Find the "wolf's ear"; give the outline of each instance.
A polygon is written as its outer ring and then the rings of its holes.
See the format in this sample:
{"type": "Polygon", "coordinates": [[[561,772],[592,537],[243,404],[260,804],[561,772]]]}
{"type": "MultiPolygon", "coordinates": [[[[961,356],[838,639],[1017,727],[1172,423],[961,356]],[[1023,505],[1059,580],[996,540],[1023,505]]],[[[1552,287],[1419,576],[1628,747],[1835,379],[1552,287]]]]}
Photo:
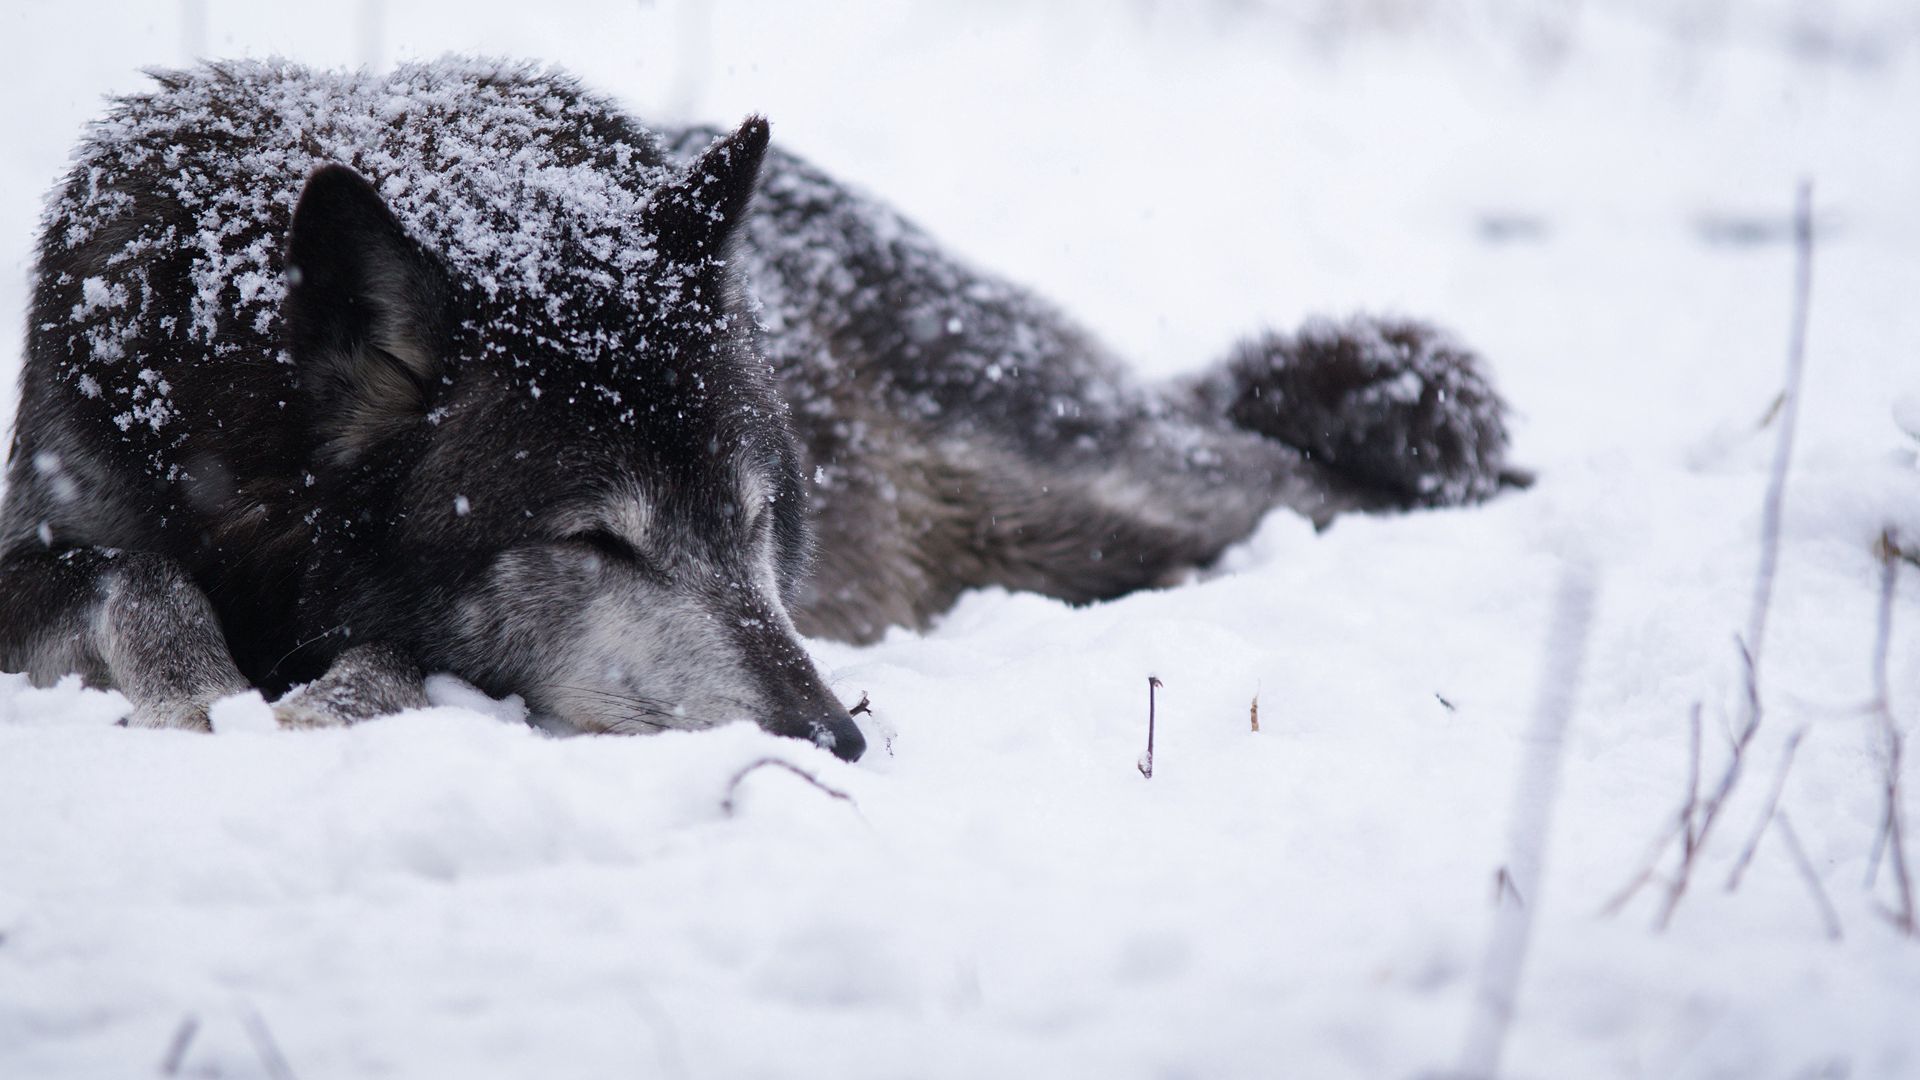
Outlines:
{"type": "Polygon", "coordinates": [[[289,285],[282,313],[318,455],[336,464],[348,463],[369,447],[423,415],[427,390],[441,366],[438,353],[449,290],[447,275],[439,259],[409,237],[371,184],[347,166],[330,163],[311,174],[298,200],[291,223],[285,265],[289,285]]]}
{"type": "Polygon", "coordinates": [[[769,140],[769,123],[760,116],[749,116],[735,132],[714,142],[681,178],[658,189],[646,208],[643,223],[655,234],[658,250],[672,263],[696,263],[720,253],[743,217],[753,192],[769,140]]]}

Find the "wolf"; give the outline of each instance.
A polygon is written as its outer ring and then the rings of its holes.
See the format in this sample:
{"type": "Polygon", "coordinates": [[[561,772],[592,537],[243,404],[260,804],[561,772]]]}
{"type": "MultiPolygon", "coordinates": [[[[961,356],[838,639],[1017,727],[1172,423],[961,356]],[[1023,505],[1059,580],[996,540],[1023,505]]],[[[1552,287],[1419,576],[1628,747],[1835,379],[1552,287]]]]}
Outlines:
{"type": "Polygon", "coordinates": [[[521,694],[533,722],[556,732],[644,732],[746,720],[857,760],[866,737],[808,657],[803,635],[869,642],[893,626],[924,627],[966,590],[994,584],[1087,603],[1162,584],[1211,561],[1277,506],[1312,516],[1475,503],[1512,481],[1504,407],[1476,355],[1419,321],[1357,318],[1256,337],[1202,375],[1147,386],[1090,334],[1022,288],[966,265],[887,207],[769,144],[768,122],[753,116],[733,130],[645,127],[561,71],[508,62],[451,58],[379,74],[322,72],[283,62],[233,62],[155,73],[151,91],[118,99],[90,129],[44,215],[0,529],[0,667],[44,683],[70,673],[126,695],[131,726],[206,729],[216,700],[257,687],[286,726],[346,724],[424,704],[422,671],[450,671],[493,695],[521,694]]]}

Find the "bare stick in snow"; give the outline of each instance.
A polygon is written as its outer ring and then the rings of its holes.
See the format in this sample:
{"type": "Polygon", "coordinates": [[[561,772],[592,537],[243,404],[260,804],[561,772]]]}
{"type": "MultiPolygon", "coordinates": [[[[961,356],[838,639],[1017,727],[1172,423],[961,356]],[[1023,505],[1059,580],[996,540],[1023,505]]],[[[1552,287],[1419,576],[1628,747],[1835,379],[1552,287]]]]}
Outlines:
{"type": "Polygon", "coordinates": [[[724,816],[733,817],[736,812],[735,797],[739,787],[747,776],[760,768],[777,768],[795,775],[820,791],[837,800],[845,802],[858,810],[858,805],[851,796],[822,782],[815,776],[785,760],[772,757],[765,757],[756,760],[741,768],[730,780],[721,806],[724,816]]]}
{"type": "MultiPolygon", "coordinates": [[[[1796,427],[1804,365],[1812,279],[1813,238],[1811,181],[1802,181],[1797,194],[1795,224],[1796,258],[1795,289],[1784,397],[1779,413],[1780,427],[1762,515],[1762,550],[1744,640],[1757,666],[1764,645],[1768,614],[1777,564],[1785,491],[1796,427]]],[[[1758,723],[1758,716],[1750,716],[1749,723],[1758,723]]]]}
{"type": "Polygon", "coordinates": [[[1604,909],[1608,913],[1619,910],[1653,875],[1653,868],[1671,840],[1678,836],[1682,852],[1653,925],[1656,930],[1665,930],[1685,894],[1698,863],[1698,856],[1742,776],[1749,750],[1760,727],[1763,713],[1759,688],[1760,670],[1774,581],[1778,565],[1780,533],[1804,370],[1813,263],[1812,184],[1804,180],[1797,191],[1795,222],[1796,256],[1793,310],[1788,347],[1786,379],[1779,411],[1779,430],[1762,509],[1761,548],[1745,635],[1735,640],[1742,654],[1745,690],[1744,716],[1730,735],[1730,752],[1717,783],[1691,819],[1691,827],[1670,828],[1656,847],[1653,858],[1604,909]]]}
{"type": "Polygon", "coordinates": [[[1611,917],[1617,914],[1638,892],[1654,878],[1660,859],[1672,841],[1686,831],[1687,824],[1683,815],[1677,814],[1670,818],[1666,827],[1649,846],[1646,857],[1639,871],[1622,886],[1598,911],[1601,917],[1611,917]]]}
{"type": "Polygon", "coordinates": [[[1821,884],[1817,873],[1791,825],[1786,810],[1779,810],[1773,819],[1774,824],[1778,827],[1794,861],[1815,900],[1821,915],[1825,931],[1830,940],[1839,941],[1843,935],[1838,916],[1821,884]]]}
{"type": "Polygon", "coordinates": [[[1889,817],[1883,812],[1876,830],[1874,842],[1870,851],[1868,867],[1862,886],[1869,891],[1877,884],[1879,867],[1884,854],[1884,850],[1891,828],[1889,817]]]}
{"type": "Polygon", "coordinates": [[[1778,810],[1779,801],[1798,746],[1805,733],[1804,727],[1795,731],[1786,742],[1769,797],[1750,837],[1740,854],[1725,885],[1726,891],[1733,891],[1737,889],[1747,867],[1750,863],[1765,831],[1773,821],[1778,810]]]}
{"type": "Polygon", "coordinates": [[[1690,858],[1697,844],[1694,817],[1698,803],[1702,742],[1701,703],[1696,701],[1691,708],[1689,716],[1689,763],[1687,795],[1680,812],[1679,825],[1682,835],[1683,858],[1690,858]]]}
{"type": "Polygon", "coordinates": [[[1156,677],[1150,675],[1148,679],[1149,691],[1149,729],[1145,754],[1137,761],[1137,767],[1144,778],[1150,779],[1153,774],[1155,727],[1155,692],[1164,684],[1156,677]]]}
{"type": "Polygon", "coordinates": [[[1515,897],[1530,896],[1533,902],[1498,905],[1483,961],[1458,1076],[1479,1078],[1497,1077],[1506,1034],[1512,1023],[1533,917],[1540,905],[1546,840],[1551,824],[1561,768],[1564,733],[1575,704],[1592,617],[1593,587],[1591,572],[1576,565],[1566,571],[1556,597],[1538,694],[1511,805],[1508,835],[1509,858],[1503,868],[1506,887],[1515,897]]]}
{"type": "Polygon", "coordinates": [[[278,1046],[260,1012],[251,1006],[245,1006],[241,1011],[241,1018],[255,1049],[270,1080],[294,1080],[294,1073],[278,1046]]]}
{"type": "Polygon", "coordinates": [[[1259,695],[1257,691],[1252,699],[1250,707],[1250,724],[1251,732],[1256,733],[1260,731],[1259,713],[1258,708],[1259,695]]]}
{"type": "Polygon", "coordinates": [[[1515,885],[1512,877],[1507,867],[1503,865],[1496,871],[1494,889],[1494,902],[1497,906],[1510,896],[1515,904],[1524,905],[1525,901],[1515,885]]]}
{"type": "Polygon", "coordinates": [[[1890,530],[1883,532],[1877,550],[1882,563],[1880,600],[1878,609],[1873,670],[1875,690],[1874,708],[1884,744],[1885,759],[1883,788],[1884,810],[1869,869],[1868,888],[1872,887],[1883,854],[1887,857],[1896,888],[1897,905],[1887,916],[1902,933],[1913,937],[1917,931],[1913,884],[1905,851],[1901,784],[1903,740],[1892,715],[1887,665],[1891,634],[1893,603],[1902,553],[1896,536],[1890,530]]]}
{"type": "Polygon", "coordinates": [[[188,1050],[198,1030],[199,1020],[197,1014],[188,1014],[183,1018],[175,1030],[161,1064],[160,1071],[161,1075],[170,1077],[178,1075],[188,1050]]]}
{"type": "Polygon", "coordinates": [[[863,690],[859,702],[848,710],[849,716],[870,715],[872,711],[868,693],[863,690]]]}
{"type": "Polygon", "coordinates": [[[1663,931],[1669,924],[1689,884],[1701,850],[1743,773],[1747,752],[1759,727],[1758,673],[1753,653],[1740,641],[1745,671],[1748,717],[1731,749],[1729,759],[1713,792],[1704,804],[1698,818],[1697,828],[1691,832],[1691,845],[1683,844],[1682,856],[1653,925],[1655,931],[1663,931]]]}
{"type": "Polygon", "coordinates": [[[1689,759],[1687,793],[1684,801],[1667,828],[1649,848],[1640,870],[1600,908],[1601,917],[1613,917],[1654,877],[1661,858],[1675,838],[1679,838],[1682,862],[1691,857],[1697,846],[1696,816],[1698,811],[1702,736],[1701,703],[1696,700],[1689,713],[1689,759]]]}

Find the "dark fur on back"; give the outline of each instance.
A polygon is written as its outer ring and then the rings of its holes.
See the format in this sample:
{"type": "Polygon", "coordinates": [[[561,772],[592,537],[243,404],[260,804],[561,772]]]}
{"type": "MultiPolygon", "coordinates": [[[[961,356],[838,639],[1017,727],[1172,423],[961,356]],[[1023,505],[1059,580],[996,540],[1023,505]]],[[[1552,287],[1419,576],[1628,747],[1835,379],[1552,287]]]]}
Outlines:
{"type": "MultiPolygon", "coordinates": [[[[1163,583],[1185,568],[1208,563],[1278,504],[1326,521],[1338,512],[1457,504],[1486,498],[1502,484],[1506,447],[1503,406],[1473,354],[1423,323],[1362,318],[1309,324],[1295,339],[1267,334],[1206,375],[1161,386],[1143,385],[1089,332],[1025,289],[963,263],[884,204],[776,149],[769,155],[743,251],[772,357],[806,454],[821,563],[797,616],[809,632],[869,641],[890,625],[924,626],[966,589],[998,584],[1084,603],[1163,583]]],[[[667,136],[676,153],[690,154],[718,133],[700,127],[667,136]]]]}

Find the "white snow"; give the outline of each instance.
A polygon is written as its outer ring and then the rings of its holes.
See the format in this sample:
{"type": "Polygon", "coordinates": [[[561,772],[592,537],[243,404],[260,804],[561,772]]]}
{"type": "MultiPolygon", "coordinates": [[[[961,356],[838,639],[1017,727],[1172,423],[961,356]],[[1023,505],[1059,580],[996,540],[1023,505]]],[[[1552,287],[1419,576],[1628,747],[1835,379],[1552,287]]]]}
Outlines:
{"type": "MultiPolygon", "coordinates": [[[[1312,525],[1277,514],[1217,569],[1176,587],[1079,610],[1029,595],[969,594],[934,632],[814,651],[841,696],[871,695],[870,752],[857,766],[747,727],[629,739],[553,739],[525,728],[523,708],[436,678],[432,708],[346,730],[193,734],[118,729],[122,696],[0,675],[0,1077],[187,1076],[322,1076],[1399,1077],[1449,1070],[1461,1059],[1525,758],[1552,597],[1569,563],[1592,566],[1597,593],[1583,676],[1564,738],[1505,1071],[1536,1077],[1912,1077],[1920,1068],[1920,944],[1888,925],[1889,875],[1865,889],[1884,755],[1870,711],[1881,528],[1920,538],[1913,413],[1893,406],[1920,389],[1920,45],[1908,5],[1400,4],[912,6],[830,19],[809,5],[398,3],[292,10],[214,0],[175,9],[124,1],[0,11],[0,58],[16,93],[0,115],[0,331],[19,342],[38,208],[104,93],[139,89],[138,66],[181,63],[181,50],[335,63],[482,50],[559,63],[644,116],[725,124],[764,110],[779,144],[885,198],[974,262],[1036,286],[1152,374],[1194,370],[1253,329],[1363,308],[1434,317],[1487,356],[1519,415],[1514,454],[1541,473],[1536,489],[1472,509],[1312,525]],[[1805,389],[1761,684],[1767,709],[1748,771],[1669,930],[1651,933],[1651,893],[1609,920],[1596,912],[1634,873],[1685,794],[1689,709],[1702,704],[1705,776],[1718,776],[1742,694],[1733,636],[1746,622],[1790,309],[1789,209],[1797,179],[1813,178],[1820,225],[1805,389]],[[1792,733],[1805,732],[1781,798],[1844,932],[1832,942],[1779,830],[1766,833],[1737,892],[1723,887],[1792,733]],[[1160,677],[1153,779],[1141,778],[1149,674],[1160,677]],[[794,764],[847,802],[778,767],[741,771],[767,756],[794,764]]],[[[1920,570],[1900,581],[1888,665],[1893,716],[1911,739],[1920,699],[1920,570]]],[[[1910,828],[1920,781],[1910,747],[1903,777],[1910,828]]]]}
{"type": "Polygon", "coordinates": [[[257,690],[233,695],[215,702],[209,709],[209,717],[214,733],[222,735],[272,733],[277,731],[277,722],[271,707],[257,690]]]}

